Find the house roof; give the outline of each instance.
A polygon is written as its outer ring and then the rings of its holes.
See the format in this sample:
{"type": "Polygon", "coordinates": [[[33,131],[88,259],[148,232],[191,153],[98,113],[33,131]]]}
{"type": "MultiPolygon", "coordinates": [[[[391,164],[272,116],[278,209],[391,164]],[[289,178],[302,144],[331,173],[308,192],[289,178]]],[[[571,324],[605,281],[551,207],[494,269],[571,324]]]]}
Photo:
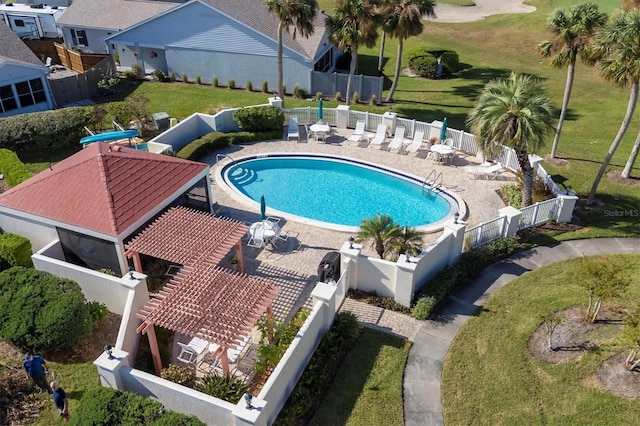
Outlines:
{"type": "Polygon", "coordinates": [[[207,164],[110,145],[106,143],[95,143],[0,195],[0,205],[60,222],[114,236],[118,236],[129,227],[154,210],[181,187],[208,168],[207,164]]]}
{"type": "Polygon", "coordinates": [[[0,20],[0,65],[6,62],[19,62],[44,67],[43,63],[26,45],[17,35],[14,31],[5,24],[4,21],[0,20]]]}
{"type": "Polygon", "coordinates": [[[179,5],[181,2],[172,1],[146,0],[74,0],[57,22],[58,25],[69,26],[73,26],[81,28],[97,28],[121,30],[138,23],[142,21],[179,5]]]}

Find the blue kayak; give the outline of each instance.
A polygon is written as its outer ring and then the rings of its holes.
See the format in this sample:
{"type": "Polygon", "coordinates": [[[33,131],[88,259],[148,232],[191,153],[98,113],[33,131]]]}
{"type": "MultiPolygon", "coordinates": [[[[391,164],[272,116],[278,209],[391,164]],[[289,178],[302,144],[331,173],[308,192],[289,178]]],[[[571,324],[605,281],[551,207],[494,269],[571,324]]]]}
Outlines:
{"type": "Polygon", "coordinates": [[[84,137],[80,140],[80,144],[88,144],[96,142],[115,141],[115,140],[131,138],[140,136],[136,130],[125,130],[123,131],[111,131],[88,136],[84,137]]]}

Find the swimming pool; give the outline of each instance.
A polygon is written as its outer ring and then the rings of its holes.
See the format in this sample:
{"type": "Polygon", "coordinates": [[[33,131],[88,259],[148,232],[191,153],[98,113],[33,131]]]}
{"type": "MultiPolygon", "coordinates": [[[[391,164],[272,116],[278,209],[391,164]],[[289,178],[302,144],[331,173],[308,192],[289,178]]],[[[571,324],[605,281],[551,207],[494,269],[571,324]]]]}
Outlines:
{"type": "Polygon", "coordinates": [[[421,178],[350,158],[311,154],[265,154],[241,158],[219,169],[218,174],[224,188],[238,199],[259,212],[259,198],[264,195],[269,214],[282,216],[323,227],[351,232],[357,229],[363,219],[372,217],[378,213],[387,214],[400,225],[407,225],[429,231],[442,228],[442,222],[460,209],[458,198],[440,189],[432,190],[423,188],[421,178]]]}

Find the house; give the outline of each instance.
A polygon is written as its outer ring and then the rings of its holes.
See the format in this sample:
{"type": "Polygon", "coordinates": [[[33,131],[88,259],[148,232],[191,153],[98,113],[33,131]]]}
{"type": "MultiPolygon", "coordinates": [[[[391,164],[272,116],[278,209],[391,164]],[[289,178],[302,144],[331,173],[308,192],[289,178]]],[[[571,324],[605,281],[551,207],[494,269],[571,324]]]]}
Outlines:
{"type": "Polygon", "coordinates": [[[54,103],[47,77],[50,70],[19,38],[4,22],[0,22],[0,117],[47,110],[54,108],[54,103]]]}
{"type": "Polygon", "coordinates": [[[34,253],[58,239],[61,251],[60,260],[96,270],[108,269],[120,276],[125,275],[129,267],[125,254],[125,243],[149,222],[171,206],[184,206],[209,213],[211,202],[209,175],[210,165],[103,143],[95,143],[0,195],[0,228],[4,231],[21,235],[30,239],[34,253]]]}
{"type": "MultiPolygon", "coordinates": [[[[178,5],[182,1],[132,0],[74,0],[57,23],[62,31],[64,43],[67,48],[79,50],[83,53],[107,53],[107,46],[103,40],[108,36],[118,32],[158,14],[166,11],[178,5]]],[[[115,45],[112,50],[115,51],[115,45]]]]}

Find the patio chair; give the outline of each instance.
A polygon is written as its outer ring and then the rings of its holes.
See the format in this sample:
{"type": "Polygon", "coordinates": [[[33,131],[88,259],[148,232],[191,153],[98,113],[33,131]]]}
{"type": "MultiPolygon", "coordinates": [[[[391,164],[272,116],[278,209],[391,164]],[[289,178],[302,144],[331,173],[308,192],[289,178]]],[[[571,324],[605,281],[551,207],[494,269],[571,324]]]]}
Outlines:
{"type": "Polygon", "coordinates": [[[180,342],[176,342],[181,349],[181,351],[177,358],[178,360],[183,362],[187,364],[194,364],[198,356],[197,351],[188,345],[180,342]]]}
{"type": "Polygon", "coordinates": [[[291,116],[288,121],[287,138],[289,141],[293,138],[297,138],[299,142],[300,138],[299,127],[298,122],[298,118],[295,116],[291,116]]]}
{"type": "Polygon", "coordinates": [[[364,139],[365,137],[364,133],[365,131],[365,122],[363,121],[358,121],[357,120],[355,129],[353,133],[348,139],[349,142],[353,142],[358,143],[364,139]]]}
{"type": "Polygon", "coordinates": [[[270,216],[266,218],[267,221],[275,224],[279,224],[282,219],[283,218],[270,216]]]}
{"type": "Polygon", "coordinates": [[[258,248],[262,248],[266,245],[266,241],[264,237],[264,229],[263,227],[259,227],[255,229],[255,231],[250,236],[249,241],[248,239],[247,246],[249,247],[258,248]]]}
{"type": "Polygon", "coordinates": [[[289,236],[289,232],[287,230],[284,234],[280,233],[273,238],[272,237],[271,244],[276,247],[281,243],[283,243],[287,241],[289,236]]]}
{"type": "Polygon", "coordinates": [[[384,124],[379,124],[377,127],[376,133],[372,140],[369,143],[369,145],[381,145],[385,142],[386,138],[386,134],[387,126],[384,124]]]}
{"type": "Polygon", "coordinates": [[[415,153],[422,148],[423,144],[424,135],[424,131],[416,131],[414,134],[413,140],[412,141],[405,149],[407,153],[415,153]]]}
{"type": "Polygon", "coordinates": [[[503,167],[501,163],[497,163],[490,166],[473,166],[465,167],[464,170],[466,174],[471,176],[475,179],[481,178],[489,178],[495,180],[498,175],[502,173],[503,167]]]}
{"type": "Polygon", "coordinates": [[[394,150],[401,151],[404,141],[405,128],[403,126],[400,126],[396,127],[394,136],[392,140],[389,144],[387,148],[390,151],[394,150]]]}

